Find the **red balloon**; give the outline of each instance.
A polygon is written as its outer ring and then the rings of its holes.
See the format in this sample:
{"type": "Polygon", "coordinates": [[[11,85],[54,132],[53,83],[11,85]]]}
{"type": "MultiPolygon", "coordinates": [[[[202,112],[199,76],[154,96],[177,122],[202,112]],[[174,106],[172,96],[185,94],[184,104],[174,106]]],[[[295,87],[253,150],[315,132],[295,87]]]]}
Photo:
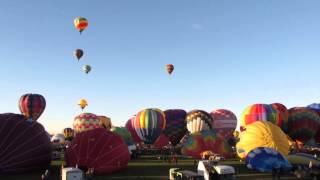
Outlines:
{"type": "Polygon", "coordinates": [[[117,171],[126,167],[130,158],[130,154],[127,146],[122,138],[118,135],[112,132],[107,131],[103,128],[99,128],[79,133],[73,140],[70,146],[66,151],[66,161],[68,166],[74,166],[78,165],[78,167],[85,170],[89,168],[93,168],[95,174],[106,174],[111,173],[117,171]]]}
{"type": "Polygon", "coordinates": [[[134,128],[133,127],[133,121],[135,120],[135,116],[134,116],[128,120],[125,125],[125,129],[126,127],[127,131],[128,129],[133,139],[136,143],[141,143],[142,141],[138,135],[137,134],[134,128]]]}
{"type": "Polygon", "coordinates": [[[51,147],[50,140],[45,130],[42,125],[36,122],[31,123],[27,122],[25,116],[18,114],[13,114],[10,113],[6,114],[0,114],[0,138],[1,136],[0,145],[0,173],[17,173],[28,172],[36,170],[44,170],[50,166],[51,156],[51,147]]]}
{"type": "Polygon", "coordinates": [[[169,138],[167,137],[162,133],[161,133],[158,139],[155,141],[154,146],[157,148],[163,148],[161,147],[165,146],[169,144],[169,138]]]}
{"type": "Polygon", "coordinates": [[[36,94],[26,94],[22,96],[21,97],[19,101],[19,107],[22,114],[29,120],[36,121],[40,116],[43,112],[46,106],[46,102],[44,97],[42,95],[36,94]]]}

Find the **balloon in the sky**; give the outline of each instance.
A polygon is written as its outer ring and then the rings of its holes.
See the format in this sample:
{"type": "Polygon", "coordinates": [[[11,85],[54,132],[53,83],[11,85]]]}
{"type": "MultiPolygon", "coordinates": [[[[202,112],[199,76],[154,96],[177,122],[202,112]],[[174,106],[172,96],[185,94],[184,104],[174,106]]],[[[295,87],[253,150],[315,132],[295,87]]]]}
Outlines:
{"type": "Polygon", "coordinates": [[[82,69],[87,75],[91,70],[92,69],[90,65],[84,65],[82,68],[82,69]]]}
{"type": "Polygon", "coordinates": [[[126,128],[130,133],[133,139],[136,143],[138,143],[142,142],[140,138],[137,133],[133,127],[134,119],[135,121],[135,116],[131,117],[126,123],[125,126],[126,128]]]}
{"type": "Polygon", "coordinates": [[[237,118],[234,114],[234,113],[228,110],[224,109],[219,109],[215,110],[210,113],[213,119],[212,127],[216,132],[223,131],[228,131],[233,132],[235,129],[237,125],[237,118]]]}
{"type": "Polygon", "coordinates": [[[98,116],[99,119],[101,124],[105,129],[110,130],[112,126],[111,119],[109,117],[105,116],[98,116]]]}
{"type": "Polygon", "coordinates": [[[25,94],[21,96],[19,102],[19,107],[22,114],[30,121],[35,121],[40,117],[44,110],[46,106],[46,102],[44,97],[42,95],[38,94],[25,94]]]}
{"type": "Polygon", "coordinates": [[[88,24],[88,22],[86,18],[82,17],[78,17],[74,19],[74,25],[75,27],[80,33],[81,34],[83,30],[87,28],[88,24]]]}
{"type": "Polygon", "coordinates": [[[272,103],[274,104],[270,104],[273,108],[279,111],[279,116],[278,120],[276,124],[286,133],[287,133],[288,129],[288,118],[289,114],[288,110],[285,105],[284,105],[280,103],[272,103]]]}
{"type": "Polygon", "coordinates": [[[137,114],[135,119],[133,122],[133,127],[142,141],[147,144],[153,144],[157,139],[160,135],[160,134],[165,127],[166,125],[165,116],[163,112],[161,110],[157,109],[144,109],[137,114]]]}
{"type": "Polygon", "coordinates": [[[51,141],[52,143],[56,143],[63,144],[65,141],[65,136],[62,134],[55,134],[55,135],[51,137],[51,141]]]}
{"type": "Polygon", "coordinates": [[[69,127],[67,129],[66,127],[63,131],[63,132],[65,139],[71,141],[73,139],[74,133],[73,129],[69,127]]]}
{"type": "Polygon", "coordinates": [[[116,126],[112,127],[111,130],[110,128],[111,132],[118,134],[121,138],[122,137],[125,142],[128,146],[131,145],[135,144],[134,143],[130,133],[126,128],[122,127],[114,127],[116,126]]]}
{"type": "Polygon", "coordinates": [[[167,72],[170,76],[171,75],[174,69],[174,66],[171,64],[167,64],[166,67],[167,72]]]}
{"type": "Polygon", "coordinates": [[[74,55],[78,60],[78,62],[83,55],[84,54],[82,49],[77,49],[74,51],[74,55]]]}
{"type": "Polygon", "coordinates": [[[282,154],[271,148],[261,147],[259,147],[249,152],[248,156],[246,158],[246,163],[248,168],[256,170],[260,172],[268,172],[270,173],[274,171],[274,169],[280,169],[284,172],[289,172],[293,168],[291,164],[282,154]]]}
{"type": "Polygon", "coordinates": [[[249,124],[251,125],[246,126],[246,131],[243,131],[240,135],[240,141],[236,144],[237,152],[238,156],[241,158],[245,158],[250,151],[258,147],[265,147],[272,148],[280,152],[281,154],[286,155],[289,153],[290,143],[287,137],[287,136],[279,127],[268,121],[256,121],[256,122],[249,124]]]}
{"type": "Polygon", "coordinates": [[[13,114],[10,113],[6,114],[0,114],[0,138],[1,136],[0,145],[0,173],[17,173],[28,172],[38,170],[44,170],[50,166],[51,156],[51,146],[50,141],[45,130],[42,125],[36,122],[31,123],[27,122],[25,116],[18,114],[13,114]]]}
{"type": "Polygon", "coordinates": [[[201,153],[205,151],[211,151],[214,153],[223,155],[225,157],[231,157],[232,155],[232,150],[231,146],[227,143],[223,137],[218,135],[215,131],[211,130],[205,130],[203,131],[194,133],[189,136],[187,140],[182,146],[181,153],[184,155],[190,156],[194,158],[201,158],[201,153]]]}
{"type": "Polygon", "coordinates": [[[130,157],[129,151],[127,146],[121,137],[113,132],[107,131],[103,128],[99,128],[92,130],[77,134],[77,135],[72,142],[69,148],[67,148],[65,155],[67,165],[74,167],[78,164],[78,167],[85,170],[89,168],[94,168],[94,173],[101,174],[106,174],[111,173],[117,171],[126,167],[130,157]]]}
{"type": "Polygon", "coordinates": [[[87,106],[88,106],[87,100],[84,99],[80,99],[78,104],[82,110],[87,106]]]}
{"type": "Polygon", "coordinates": [[[164,130],[163,131],[164,135],[168,137],[170,141],[174,146],[178,144],[183,136],[187,133],[186,123],[185,119],[186,117],[186,113],[184,110],[180,109],[170,109],[165,111],[164,110],[166,121],[166,126],[164,130]]]}
{"type": "Polygon", "coordinates": [[[83,113],[75,117],[73,124],[73,127],[74,131],[76,134],[82,132],[90,130],[97,128],[102,128],[99,118],[94,114],[90,113],[83,113]]]}
{"type": "Polygon", "coordinates": [[[297,107],[289,109],[288,132],[290,137],[294,140],[298,140],[304,143],[308,142],[311,138],[313,138],[317,131],[320,126],[320,118],[318,114],[314,111],[310,109],[303,107],[297,107]]]}
{"type": "Polygon", "coordinates": [[[244,130],[246,126],[254,122],[259,121],[268,121],[278,125],[277,123],[279,118],[279,112],[270,105],[266,104],[254,104],[252,105],[247,107],[243,112],[241,116],[240,125],[241,130],[244,130]]]}
{"type": "Polygon", "coordinates": [[[193,110],[187,113],[186,121],[187,123],[187,128],[190,133],[194,133],[204,131],[202,130],[207,130],[212,129],[212,120],[213,122],[211,115],[206,112],[202,110],[193,110]]]}

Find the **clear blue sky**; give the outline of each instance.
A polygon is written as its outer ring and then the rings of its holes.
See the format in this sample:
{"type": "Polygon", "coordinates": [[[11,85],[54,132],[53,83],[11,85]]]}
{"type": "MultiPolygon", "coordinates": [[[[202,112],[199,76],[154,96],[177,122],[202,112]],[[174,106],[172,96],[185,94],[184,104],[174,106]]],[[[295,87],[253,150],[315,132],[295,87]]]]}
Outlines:
{"type": "Polygon", "coordinates": [[[151,1],[147,0],[81,0],[34,0],[30,1],[4,0],[0,2],[1,26],[0,30],[1,94],[0,112],[10,112],[19,113],[18,102],[21,95],[27,93],[38,93],[45,96],[47,103],[46,110],[38,120],[50,132],[59,132],[66,126],[72,127],[73,117],[82,112],[77,105],[79,98],[86,98],[90,104],[85,111],[109,116],[115,125],[124,125],[129,117],[145,107],[157,107],[163,110],[170,108],[181,108],[187,111],[198,108],[209,112],[217,108],[231,109],[239,117],[245,107],[253,103],[264,103],[281,102],[288,107],[302,106],[319,101],[320,84],[318,80],[320,72],[320,1],[313,0],[174,0],[151,1]],[[73,19],[78,16],[87,17],[90,26],[80,35],[73,26],[73,19]],[[82,48],[85,54],[79,63],[73,56],[73,51],[77,48],[82,48]],[[165,66],[168,62],[176,65],[172,76],[166,75],[165,66]],[[80,70],[83,64],[90,64],[93,69],[88,76],[80,70]]]}

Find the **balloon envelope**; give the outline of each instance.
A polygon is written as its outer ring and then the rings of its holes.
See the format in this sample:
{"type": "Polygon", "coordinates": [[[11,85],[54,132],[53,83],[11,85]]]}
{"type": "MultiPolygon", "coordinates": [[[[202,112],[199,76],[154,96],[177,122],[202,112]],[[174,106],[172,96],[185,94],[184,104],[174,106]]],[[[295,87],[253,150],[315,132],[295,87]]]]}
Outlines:
{"type": "Polygon", "coordinates": [[[1,139],[0,144],[0,173],[19,173],[32,171],[37,170],[42,170],[49,167],[51,159],[51,147],[50,140],[47,135],[47,133],[41,124],[34,122],[31,123],[25,120],[26,118],[22,115],[7,113],[9,114],[0,114],[0,135],[1,139]]]}
{"type": "Polygon", "coordinates": [[[46,106],[46,102],[44,97],[42,95],[38,94],[25,94],[21,96],[19,102],[19,107],[22,114],[29,120],[35,121],[40,117],[44,110],[46,106]]]}
{"type": "Polygon", "coordinates": [[[82,69],[87,75],[91,70],[92,69],[90,65],[84,65],[82,68],[82,69]]]}
{"type": "Polygon", "coordinates": [[[111,133],[112,132],[120,136],[128,146],[131,145],[135,144],[134,143],[130,133],[126,128],[122,127],[112,127],[111,129],[111,133]]]}
{"type": "Polygon", "coordinates": [[[160,135],[153,145],[157,148],[161,148],[169,144],[169,140],[168,137],[166,137],[162,132],[160,135]]]}
{"type": "Polygon", "coordinates": [[[211,115],[206,112],[202,110],[193,110],[187,113],[186,121],[187,123],[187,128],[190,133],[194,133],[212,129],[212,120],[213,122],[211,115]]]}
{"type": "Polygon", "coordinates": [[[258,148],[251,150],[246,158],[246,163],[248,168],[257,170],[261,172],[267,172],[271,173],[272,171],[276,169],[280,169],[285,172],[289,172],[292,168],[291,164],[282,154],[271,148],[262,147],[258,147],[258,148]]]}
{"type": "Polygon", "coordinates": [[[80,133],[75,137],[70,146],[66,151],[66,161],[68,166],[77,166],[85,170],[89,168],[94,168],[94,172],[98,174],[104,174],[111,173],[117,171],[126,167],[128,162],[130,159],[130,155],[127,146],[121,137],[113,132],[107,131],[103,128],[99,128],[93,130],[80,133]]]}
{"type": "Polygon", "coordinates": [[[73,124],[73,127],[74,131],[76,134],[82,132],[90,130],[97,128],[101,128],[103,126],[101,126],[99,118],[94,114],[90,113],[83,113],[75,117],[73,124]]]}
{"type": "Polygon", "coordinates": [[[126,128],[130,133],[133,139],[136,143],[138,143],[142,142],[140,138],[137,134],[134,128],[133,129],[133,125],[135,118],[135,116],[134,116],[128,120],[125,125],[126,128]]]}
{"type": "Polygon", "coordinates": [[[88,22],[86,18],[82,17],[78,17],[74,19],[74,25],[77,30],[81,33],[83,30],[87,28],[88,24],[88,22]]]}
{"type": "Polygon", "coordinates": [[[106,130],[110,130],[112,126],[111,119],[109,117],[105,116],[98,116],[99,119],[101,124],[106,130]]]}
{"type": "Polygon", "coordinates": [[[280,103],[272,103],[274,104],[270,104],[274,109],[278,110],[279,114],[279,115],[278,119],[276,123],[286,134],[288,130],[288,120],[289,114],[288,110],[285,105],[284,105],[280,103]]]}
{"type": "Polygon", "coordinates": [[[166,69],[169,75],[170,74],[171,75],[174,69],[174,66],[171,64],[167,64],[166,67],[166,69]]]}
{"type": "Polygon", "coordinates": [[[74,55],[78,60],[78,62],[83,55],[84,54],[82,49],[77,49],[74,51],[74,55]]]}
{"type": "Polygon", "coordinates": [[[234,113],[228,110],[224,109],[219,109],[215,110],[210,113],[212,117],[213,121],[212,124],[213,129],[217,132],[221,131],[229,131],[233,132],[235,129],[237,125],[237,118],[234,114],[234,113]]]}
{"type": "Polygon", "coordinates": [[[187,133],[186,123],[185,119],[186,117],[186,113],[184,110],[178,109],[171,109],[164,111],[164,112],[166,120],[166,126],[164,130],[163,131],[164,135],[168,137],[170,142],[174,145],[174,146],[178,144],[183,136],[187,133]]]}
{"type": "Polygon", "coordinates": [[[63,133],[66,141],[67,140],[72,140],[73,136],[74,136],[74,132],[72,128],[65,128],[63,131],[63,133]]]}
{"type": "Polygon", "coordinates": [[[80,99],[78,104],[82,110],[87,106],[88,106],[87,100],[84,99],[80,99]]]}

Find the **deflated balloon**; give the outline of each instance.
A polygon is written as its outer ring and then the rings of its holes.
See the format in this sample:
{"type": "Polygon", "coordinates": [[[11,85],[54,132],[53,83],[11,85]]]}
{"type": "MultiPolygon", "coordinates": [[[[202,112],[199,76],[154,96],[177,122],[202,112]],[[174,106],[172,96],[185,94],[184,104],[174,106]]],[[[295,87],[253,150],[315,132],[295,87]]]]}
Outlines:
{"type": "Polygon", "coordinates": [[[186,123],[185,118],[186,120],[186,113],[184,110],[178,109],[171,109],[164,111],[164,112],[166,120],[166,126],[164,130],[163,131],[164,135],[168,137],[170,142],[174,145],[174,146],[178,144],[183,136],[187,133],[186,123]]]}
{"type": "Polygon", "coordinates": [[[66,151],[65,156],[67,165],[73,167],[77,166],[82,169],[85,170],[89,168],[93,168],[95,174],[106,174],[114,172],[122,169],[126,167],[130,158],[130,154],[127,146],[121,137],[113,132],[107,131],[103,128],[93,129],[93,130],[80,133],[75,137],[70,146],[66,151]]]}
{"type": "Polygon", "coordinates": [[[289,113],[288,128],[289,136],[294,140],[298,140],[304,143],[304,144],[314,137],[320,125],[320,118],[318,114],[314,111],[310,109],[302,107],[297,107],[289,109],[289,113]]]}
{"type": "Polygon", "coordinates": [[[40,117],[44,110],[46,106],[46,102],[44,97],[42,95],[38,94],[26,94],[22,95],[19,101],[19,107],[22,114],[30,121],[35,121],[40,117]]]}
{"type": "Polygon", "coordinates": [[[81,35],[82,31],[86,29],[88,25],[88,22],[86,18],[82,17],[78,17],[74,19],[74,25],[76,29],[80,32],[81,35]]]}
{"type": "Polygon", "coordinates": [[[102,128],[99,118],[94,114],[90,113],[83,113],[75,117],[73,124],[73,127],[74,131],[76,134],[82,132],[90,130],[97,128],[102,128]]]}
{"type": "Polygon", "coordinates": [[[15,114],[7,113],[9,114],[0,114],[0,138],[1,136],[0,145],[0,173],[16,173],[29,172],[37,170],[44,170],[50,166],[51,156],[51,146],[50,141],[45,130],[42,125],[36,122],[31,123],[27,122],[25,117],[23,115],[15,114]]]}
{"type": "Polygon", "coordinates": [[[244,130],[246,126],[254,122],[259,121],[268,121],[273,123],[277,125],[279,117],[279,112],[272,107],[271,105],[263,104],[254,104],[252,105],[247,107],[243,112],[241,116],[240,125],[240,129],[243,130],[244,130]]]}
{"type": "Polygon", "coordinates": [[[103,116],[98,116],[99,119],[101,124],[105,129],[110,130],[112,126],[111,119],[109,117],[103,116]]]}
{"type": "Polygon", "coordinates": [[[206,112],[202,110],[193,110],[189,112],[188,113],[186,119],[187,124],[187,128],[190,133],[194,133],[212,129],[212,120],[213,122],[211,115],[206,112]]]}
{"type": "Polygon", "coordinates": [[[212,125],[213,129],[217,132],[222,131],[227,131],[232,132],[236,129],[237,123],[237,118],[234,114],[234,113],[228,110],[224,109],[219,109],[215,110],[210,113],[211,115],[213,120],[212,125]]]}
{"type": "Polygon", "coordinates": [[[133,122],[133,127],[135,130],[137,134],[144,143],[149,144],[153,144],[157,139],[160,135],[160,134],[165,127],[166,125],[165,116],[163,112],[161,110],[157,109],[144,109],[137,114],[135,119],[133,122]]]}
{"type": "Polygon", "coordinates": [[[122,127],[112,127],[111,130],[111,132],[118,134],[121,138],[122,136],[122,138],[128,146],[131,145],[135,144],[134,143],[130,133],[126,128],[122,127]]]}
{"type": "Polygon", "coordinates": [[[286,155],[289,153],[290,143],[286,135],[279,127],[268,121],[256,121],[256,122],[250,124],[250,125],[246,126],[246,130],[241,133],[240,136],[240,141],[236,144],[237,152],[238,156],[241,158],[245,158],[250,151],[258,147],[265,147],[272,148],[280,152],[281,154],[286,155]]]}

